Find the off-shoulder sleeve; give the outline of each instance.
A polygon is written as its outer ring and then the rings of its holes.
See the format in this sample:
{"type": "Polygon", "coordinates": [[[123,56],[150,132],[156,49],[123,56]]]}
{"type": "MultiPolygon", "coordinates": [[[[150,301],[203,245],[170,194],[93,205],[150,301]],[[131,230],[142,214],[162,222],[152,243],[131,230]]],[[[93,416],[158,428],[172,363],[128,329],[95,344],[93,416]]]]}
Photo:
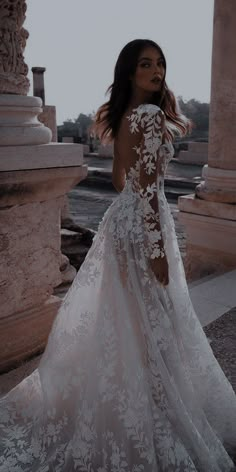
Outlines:
{"type": "Polygon", "coordinates": [[[142,107],[137,114],[135,122],[131,128],[131,132],[141,130],[142,136],[140,146],[135,148],[139,156],[139,192],[142,199],[142,203],[143,213],[151,250],[151,258],[153,259],[165,256],[164,246],[160,221],[159,212],[158,190],[160,177],[163,177],[163,155],[161,151],[162,140],[165,124],[165,116],[163,112],[159,107],[150,105],[151,106],[142,107]]]}

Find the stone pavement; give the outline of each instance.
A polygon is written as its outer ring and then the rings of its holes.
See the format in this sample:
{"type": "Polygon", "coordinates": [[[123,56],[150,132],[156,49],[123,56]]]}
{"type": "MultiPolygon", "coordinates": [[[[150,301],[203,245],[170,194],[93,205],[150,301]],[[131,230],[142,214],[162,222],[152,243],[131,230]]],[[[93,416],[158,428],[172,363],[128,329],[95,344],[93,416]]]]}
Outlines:
{"type": "Polygon", "coordinates": [[[210,344],[215,356],[228,379],[233,387],[236,394],[236,306],[230,310],[204,328],[204,332],[210,340],[210,344]]]}
{"type": "MultiPolygon", "coordinates": [[[[177,198],[181,195],[187,195],[193,192],[197,184],[202,181],[202,165],[194,165],[184,164],[175,158],[170,161],[165,177],[165,190],[166,196],[177,198]]],[[[99,158],[95,154],[84,158],[84,162],[88,167],[88,175],[86,179],[80,182],[80,186],[90,186],[100,188],[105,188],[113,190],[113,186],[111,181],[112,169],[112,158],[99,158]]]]}
{"type": "Polygon", "coordinates": [[[194,308],[200,321],[201,325],[205,327],[236,306],[236,293],[235,289],[236,283],[236,269],[220,274],[212,274],[204,277],[199,280],[190,282],[188,284],[191,299],[194,308]]]}
{"type": "MultiPolygon", "coordinates": [[[[201,181],[202,165],[185,164],[177,160],[179,159],[173,158],[168,165],[166,176],[168,178],[175,178],[181,181],[192,182],[196,182],[201,181]]],[[[95,153],[88,156],[84,158],[84,162],[89,168],[94,169],[102,169],[111,172],[112,168],[112,159],[108,158],[103,158],[97,157],[95,153]]]]}

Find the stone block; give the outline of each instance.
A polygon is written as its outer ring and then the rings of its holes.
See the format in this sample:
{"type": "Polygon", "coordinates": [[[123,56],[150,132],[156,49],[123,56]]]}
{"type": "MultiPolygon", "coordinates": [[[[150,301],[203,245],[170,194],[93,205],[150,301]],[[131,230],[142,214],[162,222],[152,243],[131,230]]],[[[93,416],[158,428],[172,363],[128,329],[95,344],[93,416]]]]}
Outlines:
{"type": "Polygon", "coordinates": [[[30,171],[31,170],[24,171],[0,172],[0,208],[16,205],[26,204],[30,202],[38,202],[45,201],[62,196],[67,192],[81,180],[87,176],[87,166],[76,167],[68,167],[41,169],[30,171]]]}
{"type": "Polygon", "coordinates": [[[85,155],[90,153],[90,150],[89,145],[85,145],[84,143],[83,148],[83,154],[85,155]]]}
{"type": "Polygon", "coordinates": [[[72,137],[62,137],[62,142],[65,143],[74,143],[74,138],[72,137]]]}
{"type": "Polygon", "coordinates": [[[56,107],[54,106],[45,105],[44,104],[42,113],[40,113],[38,117],[39,121],[45,125],[45,126],[51,130],[52,134],[51,142],[57,142],[57,131],[56,112],[56,107]]]}
{"type": "Polygon", "coordinates": [[[202,153],[203,155],[207,155],[208,153],[208,143],[206,142],[189,142],[188,147],[188,151],[192,153],[202,153]]]}
{"type": "Polygon", "coordinates": [[[206,152],[201,153],[199,152],[187,151],[181,150],[178,155],[178,161],[184,164],[190,164],[203,165],[207,163],[208,157],[206,152]]]}
{"type": "Polygon", "coordinates": [[[67,285],[72,283],[75,277],[77,272],[75,268],[71,265],[69,260],[63,253],[61,256],[61,263],[60,267],[61,275],[61,282],[60,286],[63,285],[67,285]]]}
{"type": "Polygon", "coordinates": [[[179,220],[184,226],[187,238],[185,266],[186,274],[188,280],[193,280],[214,273],[220,273],[236,268],[236,218],[235,205],[231,204],[214,202],[207,202],[194,197],[194,195],[180,197],[178,204],[180,211],[178,215],[179,220]]]}
{"type": "Polygon", "coordinates": [[[47,145],[8,146],[4,146],[0,147],[0,171],[25,170],[57,168],[76,167],[83,165],[83,146],[78,144],[51,143],[47,145]]]}
{"type": "Polygon", "coordinates": [[[61,299],[52,295],[48,300],[43,303],[30,309],[22,309],[21,304],[17,307],[22,310],[14,312],[10,317],[0,318],[0,343],[1,347],[0,356],[0,372],[6,372],[10,369],[16,367],[25,360],[30,358],[34,355],[43,351],[45,347],[49,333],[56,315],[61,304],[61,299]]]}
{"type": "Polygon", "coordinates": [[[61,253],[60,248],[61,244],[60,235],[60,211],[61,201],[60,199],[43,202],[39,202],[6,208],[1,210],[1,254],[0,277],[0,291],[1,305],[0,318],[5,317],[20,310],[23,311],[33,306],[40,305],[53,293],[53,288],[61,283],[60,262],[61,253]]]}
{"type": "Polygon", "coordinates": [[[194,213],[192,214],[204,215],[210,217],[236,221],[236,205],[227,204],[220,202],[208,201],[198,198],[193,194],[189,194],[191,195],[183,196],[179,197],[178,202],[178,207],[181,212],[194,213]]]}
{"type": "Polygon", "coordinates": [[[59,286],[61,282],[71,280],[76,271],[71,268],[64,276],[61,270],[61,239],[60,232],[61,210],[64,195],[75,185],[84,178],[87,172],[87,167],[83,165],[82,145],[56,144],[47,145],[11,146],[0,147],[0,220],[0,249],[1,255],[0,278],[0,342],[3,347],[0,353],[0,370],[2,371],[12,367],[16,364],[42,350],[45,346],[52,322],[61,301],[52,297],[55,288],[59,286]]]}
{"type": "Polygon", "coordinates": [[[113,158],[114,154],[114,145],[112,144],[109,144],[105,145],[99,145],[98,148],[98,155],[99,157],[108,158],[113,158]]]}

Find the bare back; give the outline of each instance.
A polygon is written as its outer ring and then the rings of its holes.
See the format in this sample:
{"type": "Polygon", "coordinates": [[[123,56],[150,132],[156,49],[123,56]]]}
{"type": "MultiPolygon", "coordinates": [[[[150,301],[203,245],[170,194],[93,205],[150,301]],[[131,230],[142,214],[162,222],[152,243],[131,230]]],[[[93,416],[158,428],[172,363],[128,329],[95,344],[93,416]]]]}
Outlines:
{"type": "Polygon", "coordinates": [[[138,157],[137,153],[134,149],[135,146],[138,146],[142,137],[140,132],[133,134],[130,131],[130,124],[127,118],[132,110],[127,110],[124,115],[123,115],[118,133],[114,141],[114,151],[113,172],[117,175],[123,175],[127,176],[131,168],[134,167],[138,157]]]}

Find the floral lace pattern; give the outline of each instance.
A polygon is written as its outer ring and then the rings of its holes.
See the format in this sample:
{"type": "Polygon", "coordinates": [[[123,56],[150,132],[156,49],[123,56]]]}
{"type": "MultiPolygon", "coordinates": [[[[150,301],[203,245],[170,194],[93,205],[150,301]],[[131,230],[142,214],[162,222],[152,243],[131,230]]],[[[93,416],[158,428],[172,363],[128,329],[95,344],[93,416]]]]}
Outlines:
{"type": "Polygon", "coordinates": [[[165,256],[163,245],[163,241],[159,217],[158,196],[160,190],[163,186],[164,173],[168,162],[167,157],[172,158],[171,148],[168,157],[168,144],[162,144],[165,125],[165,116],[161,109],[154,105],[145,105],[137,108],[128,118],[130,122],[130,129],[131,133],[137,133],[141,128],[142,132],[142,140],[139,146],[135,146],[135,150],[139,158],[136,162],[135,168],[131,169],[128,177],[136,181],[136,187],[142,200],[142,212],[147,231],[151,253],[151,258],[153,259],[165,256]]]}
{"type": "Polygon", "coordinates": [[[143,105],[133,112],[131,132],[141,125],[145,133],[135,167],[129,173],[125,187],[106,212],[86,258],[63,302],[54,322],[46,349],[36,370],[0,400],[0,472],[228,472],[234,469],[228,452],[236,446],[236,398],[232,388],[216,360],[191,303],[175,232],[173,219],[161,184],[166,166],[171,156],[171,146],[165,143],[160,144],[160,128],[163,115],[157,107],[143,105]],[[160,170],[154,193],[158,199],[158,216],[155,221],[160,227],[164,250],[169,263],[169,284],[165,288],[157,282],[148,265],[149,258],[153,252],[153,239],[148,235],[153,229],[152,199],[146,198],[147,187],[140,172],[144,166],[144,178],[155,175],[147,161],[155,162],[160,170]]]}

